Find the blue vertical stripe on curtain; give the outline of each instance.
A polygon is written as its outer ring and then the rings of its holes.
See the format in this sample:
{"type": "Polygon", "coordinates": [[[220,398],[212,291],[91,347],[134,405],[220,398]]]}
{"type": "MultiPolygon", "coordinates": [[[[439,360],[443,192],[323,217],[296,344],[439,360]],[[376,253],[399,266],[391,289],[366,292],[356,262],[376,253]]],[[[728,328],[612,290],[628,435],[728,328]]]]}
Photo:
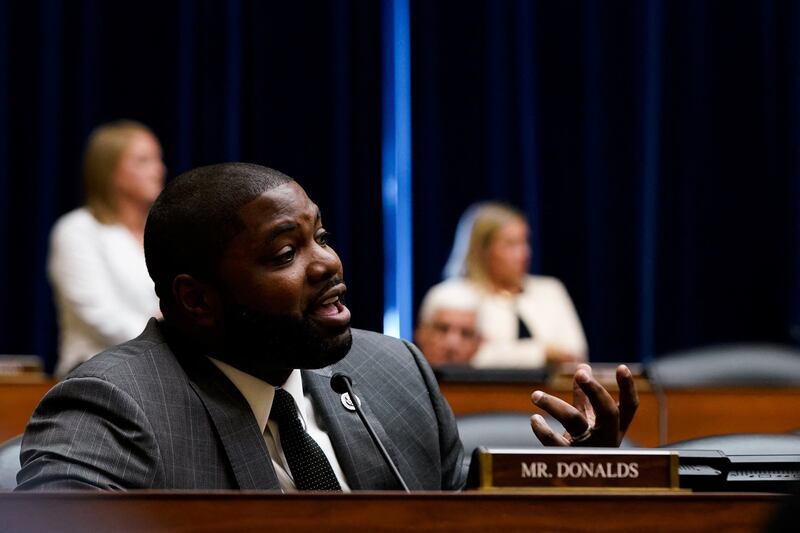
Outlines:
{"type": "Polygon", "coordinates": [[[410,86],[409,11],[408,0],[383,0],[383,135],[382,144],[383,172],[382,176],[384,235],[384,323],[383,330],[384,334],[411,339],[413,326],[412,293],[413,284],[411,236],[411,212],[412,208],[411,181],[411,101],[410,86]]]}
{"type": "Polygon", "coordinates": [[[398,289],[395,283],[398,272],[397,225],[398,211],[398,184],[396,151],[397,135],[396,123],[395,66],[395,13],[393,0],[382,0],[382,7],[382,105],[383,127],[381,148],[382,156],[382,172],[381,176],[384,242],[383,259],[384,298],[383,325],[382,331],[389,335],[400,336],[400,319],[398,305],[398,289]]]}

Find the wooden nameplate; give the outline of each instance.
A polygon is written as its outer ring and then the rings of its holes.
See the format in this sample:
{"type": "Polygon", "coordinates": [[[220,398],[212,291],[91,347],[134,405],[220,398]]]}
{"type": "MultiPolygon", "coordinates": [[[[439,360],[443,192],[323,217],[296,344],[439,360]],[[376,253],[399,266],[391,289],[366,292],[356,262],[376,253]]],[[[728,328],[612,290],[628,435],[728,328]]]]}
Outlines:
{"type": "Polygon", "coordinates": [[[600,448],[492,449],[481,447],[474,451],[470,471],[471,481],[470,485],[481,490],[504,489],[541,489],[660,490],[679,490],[679,454],[675,451],[667,450],[600,448]]]}

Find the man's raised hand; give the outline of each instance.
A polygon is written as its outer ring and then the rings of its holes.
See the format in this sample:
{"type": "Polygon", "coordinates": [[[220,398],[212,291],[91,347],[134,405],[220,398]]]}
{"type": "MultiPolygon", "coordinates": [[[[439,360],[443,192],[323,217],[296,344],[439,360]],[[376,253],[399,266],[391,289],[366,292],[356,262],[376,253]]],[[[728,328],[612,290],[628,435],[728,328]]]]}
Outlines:
{"type": "Polygon", "coordinates": [[[577,367],[573,380],[573,400],[572,405],[556,397],[537,390],[531,395],[534,404],[545,411],[562,424],[567,431],[560,436],[547,424],[542,416],[537,414],[531,417],[531,425],[535,434],[545,446],[580,446],[613,447],[619,446],[633,418],[639,403],[632,374],[626,365],[619,365],[616,370],[616,379],[619,389],[619,403],[615,402],[609,393],[593,376],[591,368],[588,364],[582,364],[577,367]]]}

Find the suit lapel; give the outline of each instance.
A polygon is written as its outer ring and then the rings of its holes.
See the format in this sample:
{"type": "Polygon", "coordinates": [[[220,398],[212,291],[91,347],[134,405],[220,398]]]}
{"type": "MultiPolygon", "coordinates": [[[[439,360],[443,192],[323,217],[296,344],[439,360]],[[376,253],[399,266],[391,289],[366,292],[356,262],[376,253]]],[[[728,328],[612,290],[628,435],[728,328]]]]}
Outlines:
{"type": "Polygon", "coordinates": [[[204,357],[199,357],[190,364],[182,361],[184,368],[189,376],[191,385],[203,403],[216,429],[240,489],[261,490],[281,490],[262,435],[246,401],[238,390],[221,371],[204,357]]]}
{"type": "MultiPolygon", "coordinates": [[[[341,401],[341,396],[330,388],[330,378],[337,369],[346,373],[352,372],[343,361],[333,367],[316,370],[302,371],[304,391],[312,396],[317,414],[332,443],[338,460],[345,474],[350,488],[358,490],[388,490],[401,488],[375,446],[356,412],[348,410],[341,401]]],[[[361,407],[381,441],[396,463],[397,452],[386,434],[382,425],[372,412],[368,401],[362,400],[361,407]]],[[[356,395],[360,393],[356,387],[356,395]]]]}

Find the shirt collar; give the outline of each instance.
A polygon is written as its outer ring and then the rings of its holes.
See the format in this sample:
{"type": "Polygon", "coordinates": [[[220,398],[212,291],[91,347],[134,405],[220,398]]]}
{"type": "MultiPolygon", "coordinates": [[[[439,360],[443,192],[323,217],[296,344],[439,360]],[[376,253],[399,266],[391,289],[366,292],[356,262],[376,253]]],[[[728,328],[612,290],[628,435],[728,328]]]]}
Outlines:
{"type": "MultiPolygon", "coordinates": [[[[262,380],[244,372],[222,361],[209,357],[210,361],[221,370],[241,393],[249,404],[261,432],[265,431],[269,417],[276,387],[262,380]]],[[[295,368],[291,373],[281,388],[290,393],[294,399],[301,417],[304,419],[302,406],[304,397],[301,372],[295,368]]]]}

